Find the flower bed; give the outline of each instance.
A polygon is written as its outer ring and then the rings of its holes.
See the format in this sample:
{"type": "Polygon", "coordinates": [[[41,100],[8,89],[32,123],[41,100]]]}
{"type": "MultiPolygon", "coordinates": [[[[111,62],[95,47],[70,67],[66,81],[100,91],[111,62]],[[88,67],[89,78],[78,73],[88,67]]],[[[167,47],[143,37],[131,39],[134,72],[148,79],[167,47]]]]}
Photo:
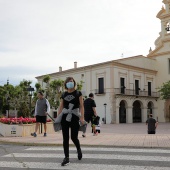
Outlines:
{"type": "MultiPolygon", "coordinates": [[[[35,124],[36,120],[35,118],[25,118],[22,117],[18,118],[0,118],[0,134],[5,137],[15,137],[19,136],[21,137],[26,136],[30,136],[31,133],[34,132],[35,128],[35,124]]],[[[48,133],[52,133],[54,131],[53,128],[52,124],[51,119],[48,119],[47,122],[47,131],[48,133]]],[[[45,130],[43,129],[42,129],[43,131],[45,130]]],[[[39,132],[40,134],[40,131],[39,132]]]]}
{"type": "MultiPolygon", "coordinates": [[[[4,124],[12,125],[17,124],[32,124],[36,122],[36,119],[34,118],[25,118],[21,117],[17,118],[7,118],[3,117],[5,118],[0,118],[0,122],[4,124]]],[[[47,119],[47,122],[51,122],[51,119],[47,119]]]]}

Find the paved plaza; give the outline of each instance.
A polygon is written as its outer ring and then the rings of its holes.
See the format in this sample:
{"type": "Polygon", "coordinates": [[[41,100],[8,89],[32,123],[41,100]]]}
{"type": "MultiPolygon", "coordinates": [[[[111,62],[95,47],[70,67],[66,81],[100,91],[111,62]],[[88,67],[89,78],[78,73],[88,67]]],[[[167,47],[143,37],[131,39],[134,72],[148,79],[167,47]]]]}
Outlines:
{"type": "MultiPolygon", "coordinates": [[[[101,127],[101,133],[98,134],[98,136],[94,136],[91,132],[91,128],[89,123],[87,130],[87,134],[85,138],[81,137],[82,133],[80,131],[79,136],[79,138],[81,145],[86,146],[99,146],[106,147],[104,146],[117,147],[140,147],[161,148],[170,148],[170,123],[159,123],[158,126],[157,130],[155,135],[148,135],[147,132],[147,126],[143,123],[136,123],[132,124],[102,124],[101,127]]],[[[0,137],[0,143],[11,143],[15,144],[34,145],[62,145],[62,133],[61,131],[59,132],[55,132],[50,134],[49,133],[47,137],[43,137],[43,134],[38,134],[37,137],[28,136],[26,137],[0,137]]],[[[72,144],[71,138],[70,140],[70,144],[72,144]]]]}

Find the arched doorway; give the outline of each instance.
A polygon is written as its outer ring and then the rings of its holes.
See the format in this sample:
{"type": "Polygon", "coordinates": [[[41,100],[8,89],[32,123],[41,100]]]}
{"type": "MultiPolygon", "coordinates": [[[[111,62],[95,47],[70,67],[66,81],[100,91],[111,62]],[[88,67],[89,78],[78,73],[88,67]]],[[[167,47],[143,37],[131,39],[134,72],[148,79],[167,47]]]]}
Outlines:
{"type": "Polygon", "coordinates": [[[119,123],[126,123],[126,112],[125,101],[121,101],[119,107],[120,105],[119,110],[119,123]]]}
{"type": "Polygon", "coordinates": [[[139,101],[135,101],[133,104],[133,123],[142,122],[141,113],[141,105],[139,101]]]}
{"type": "Polygon", "coordinates": [[[152,109],[153,107],[153,103],[151,102],[149,102],[147,106],[147,118],[149,118],[149,115],[153,113],[152,109]]]}

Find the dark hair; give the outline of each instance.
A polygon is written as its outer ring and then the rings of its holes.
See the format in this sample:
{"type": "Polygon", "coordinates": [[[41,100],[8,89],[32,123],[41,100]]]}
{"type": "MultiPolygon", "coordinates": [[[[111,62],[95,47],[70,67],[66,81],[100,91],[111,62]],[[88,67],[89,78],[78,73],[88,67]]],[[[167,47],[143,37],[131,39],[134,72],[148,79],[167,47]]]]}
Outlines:
{"type": "Polygon", "coordinates": [[[76,83],[73,77],[67,77],[64,83],[65,90],[66,89],[68,89],[66,85],[66,83],[70,81],[71,80],[73,80],[74,84],[74,88],[76,85],[76,83]]]}
{"type": "Polygon", "coordinates": [[[44,95],[42,91],[39,91],[38,93],[43,96],[44,95]]]}
{"type": "Polygon", "coordinates": [[[150,114],[150,117],[152,117],[152,114],[150,114]]]}
{"type": "Polygon", "coordinates": [[[90,92],[89,97],[94,97],[94,95],[95,94],[91,93],[90,92]]]}

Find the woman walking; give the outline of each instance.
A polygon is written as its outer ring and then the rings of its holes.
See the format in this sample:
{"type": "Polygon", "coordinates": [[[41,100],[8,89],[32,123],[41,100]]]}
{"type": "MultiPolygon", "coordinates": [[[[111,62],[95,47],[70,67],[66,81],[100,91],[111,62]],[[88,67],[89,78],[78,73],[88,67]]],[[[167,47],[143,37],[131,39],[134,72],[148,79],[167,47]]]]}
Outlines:
{"type": "Polygon", "coordinates": [[[61,166],[65,166],[69,164],[70,163],[69,158],[69,128],[71,128],[71,139],[75,145],[76,146],[78,159],[81,160],[82,158],[82,153],[79,140],[78,138],[78,134],[80,125],[79,126],[79,122],[80,120],[83,125],[84,119],[84,110],[82,93],[81,92],[76,90],[76,83],[73,77],[67,77],[67,78],[64,83],[64,86],[66,90],[63,94],[62,93],[60,105],[58,110],[58,114],[61,116],[60,114],[62,114],[61,124],[62,128],[63,140],[63,145],[65,157],[63,160],[63,163],[62,161],[61,166]]]}

